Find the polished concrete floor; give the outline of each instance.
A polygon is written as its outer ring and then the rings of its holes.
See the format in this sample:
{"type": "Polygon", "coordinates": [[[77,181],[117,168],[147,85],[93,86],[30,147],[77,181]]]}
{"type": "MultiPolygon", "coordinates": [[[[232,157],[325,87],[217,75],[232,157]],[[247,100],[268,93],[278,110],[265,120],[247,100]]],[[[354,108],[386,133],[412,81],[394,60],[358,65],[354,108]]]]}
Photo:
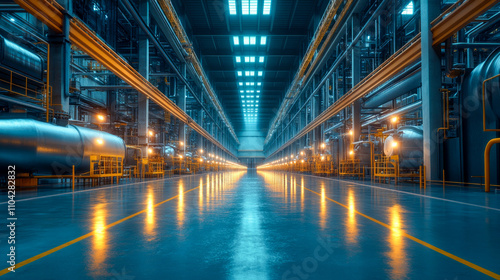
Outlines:
{"type": "MultiPolygon", "coordinates": [[[[425,190],[412,186],[391,186],[363,181],[328,179],[305,175],[250,171],[232,172],[197,175],[66,193],[59,190],[39,192],[20,192],[17,196],[16,256],[19,263],[15,273],[1,273],[5,279],[311,279],[483,279],[500,278],[500,194],[486,194],[477,188],[430,186],[425,190]]],[[[8,246],[2,241],[3,252],[8,246]]],[[[5,198],[0,204],[7,207],[5,198]]]]}

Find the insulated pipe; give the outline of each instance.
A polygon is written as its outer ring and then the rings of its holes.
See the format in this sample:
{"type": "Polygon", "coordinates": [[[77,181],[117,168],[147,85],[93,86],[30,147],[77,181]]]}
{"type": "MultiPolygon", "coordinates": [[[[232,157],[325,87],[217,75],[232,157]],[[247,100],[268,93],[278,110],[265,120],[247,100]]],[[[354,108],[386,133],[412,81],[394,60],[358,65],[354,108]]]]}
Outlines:
{"type": "Polygon", "coordinates": [[[0,120],[0,167],[6,170],[8,165],[15,165],[18,173],[24,172],[42,174],[55,174],[60,175],[71,174],[73,164],[77,172],[88,172],[90,168],[90,156],[94,155],[118,157],[125,157],[125,144],[121,138],[105,132],[72,125],[64,127],[28,119],[10,119],[8,120],[0,120]]]}
{"type": "Polygon", "coordinates": [[[362,121],[362,126],[364,127],[376,122],[385,120],[390,118],[393,116],[404,115],[412,112],[421,108],[422,104],[421,100],[401,108],[395,110],[383,115],[375,116],[368,118],[363,122],[362,121]]]}
{"type": "MultiPolygon", "coordinates": [[[[422,104],[422,101],[418,101],[416,102],[411,104],[397,109],[390,112],[379,115],[367,117],[363,119],[361,127],[365,127],[373,123],[385,120],[390,118],[393,116],[404,115],[412,112],[421,108],[422,104]]],[[[324,133],[327,133],[340,127],[345,124],[342,122],[340,122],[333,125],[324,131],[324,133]]]]}
{"type": "Polygon", "coordinates": [[[419,70],[418,72],[395,84],[385,90],[381,91],[377,91],[369,98],[364,102],[363,107],[366,108],[376,108],[404,94],[412,90],[421,86],[421,73],[419,70]]]}

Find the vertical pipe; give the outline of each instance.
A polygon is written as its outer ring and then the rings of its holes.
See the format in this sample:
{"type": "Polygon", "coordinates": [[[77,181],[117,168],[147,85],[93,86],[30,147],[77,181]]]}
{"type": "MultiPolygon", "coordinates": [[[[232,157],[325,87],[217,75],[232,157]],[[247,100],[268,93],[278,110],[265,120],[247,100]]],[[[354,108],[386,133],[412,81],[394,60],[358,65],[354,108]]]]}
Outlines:
{"type": "Polygon", "coordinates": [[[496,144],[500,144],[500,138],[496,138],[491,140],[487,143],[484,153],[484,167],[485,187],[485,192],[489,192],[490,190],[490,151],[493,145],[496,144]]]}

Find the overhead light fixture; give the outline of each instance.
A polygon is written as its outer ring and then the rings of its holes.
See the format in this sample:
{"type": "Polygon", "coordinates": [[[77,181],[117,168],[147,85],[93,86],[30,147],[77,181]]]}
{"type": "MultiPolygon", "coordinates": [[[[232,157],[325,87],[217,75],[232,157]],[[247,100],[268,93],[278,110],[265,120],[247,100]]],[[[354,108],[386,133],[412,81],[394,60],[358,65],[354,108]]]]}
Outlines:
{"type": "Polygon", "coordinates": [[[242,0],[242,14],[245,15],[249,15],[250,11],[249,8],[250,10],[250,0],[242,0]]]}
{"type": "Polygon", "coordinates": [[[235,15],[237,14],[236,9],[236,0],[229,0],[229,5],[230,15],[235,15]]]}
{"type": "Polygon", "coordinates": [[[264,63],[264,58],[265,60],[264,56],[260,56],[259,59],[259,63],[264,63]]]}
{"type": "Polygon", "coordinates": [[[263,13],[264,15],[268,15],[270,14],[271,6],[271,0],[264,0],[263,9],[263,13]]]}
{"type": "Polygon", "coordinates": [[[242,71],[237,71],[237,75],[239,76],[242,76],[242,71]]]}
{"type": "Polygon", "coordinates": [[[236,63],[241,63],[241,57],[240,56],[236,56],[236,63]]]}
{"type": "Polygon", "coordinates": [[[403,15],[413,15],[414,9],[414,5],[412,0],[403,10],[401,13],[403,15]]]}
{"type": "Polygon", "coordinates": [[[258,76],[263,76],[263,71],[258,71],[258,76]]]}
{"type": "Polygon", "coordinates": [[[234,45],[239,45],[239,37],[237,36],[233,36],[233,39],[234,45]]]}
{"type": "Polygon", "coordinates": [[[267,36],[261,36],[260,45],[266,45],[267,41],[267,36]]]}

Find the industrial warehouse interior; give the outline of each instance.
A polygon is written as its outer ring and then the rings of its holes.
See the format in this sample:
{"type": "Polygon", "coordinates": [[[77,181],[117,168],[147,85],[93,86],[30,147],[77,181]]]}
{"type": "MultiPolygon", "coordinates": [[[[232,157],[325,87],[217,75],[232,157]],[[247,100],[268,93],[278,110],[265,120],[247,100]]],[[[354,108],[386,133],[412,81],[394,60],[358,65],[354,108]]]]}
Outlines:
{"type": "Polygon", "coordinates": [[[246,280],[361,279],[500,279],[500,0],[0,0],[0,205],[3,223],[0,238],[0,279],[66,279],[242,279],[246,280]]]}

